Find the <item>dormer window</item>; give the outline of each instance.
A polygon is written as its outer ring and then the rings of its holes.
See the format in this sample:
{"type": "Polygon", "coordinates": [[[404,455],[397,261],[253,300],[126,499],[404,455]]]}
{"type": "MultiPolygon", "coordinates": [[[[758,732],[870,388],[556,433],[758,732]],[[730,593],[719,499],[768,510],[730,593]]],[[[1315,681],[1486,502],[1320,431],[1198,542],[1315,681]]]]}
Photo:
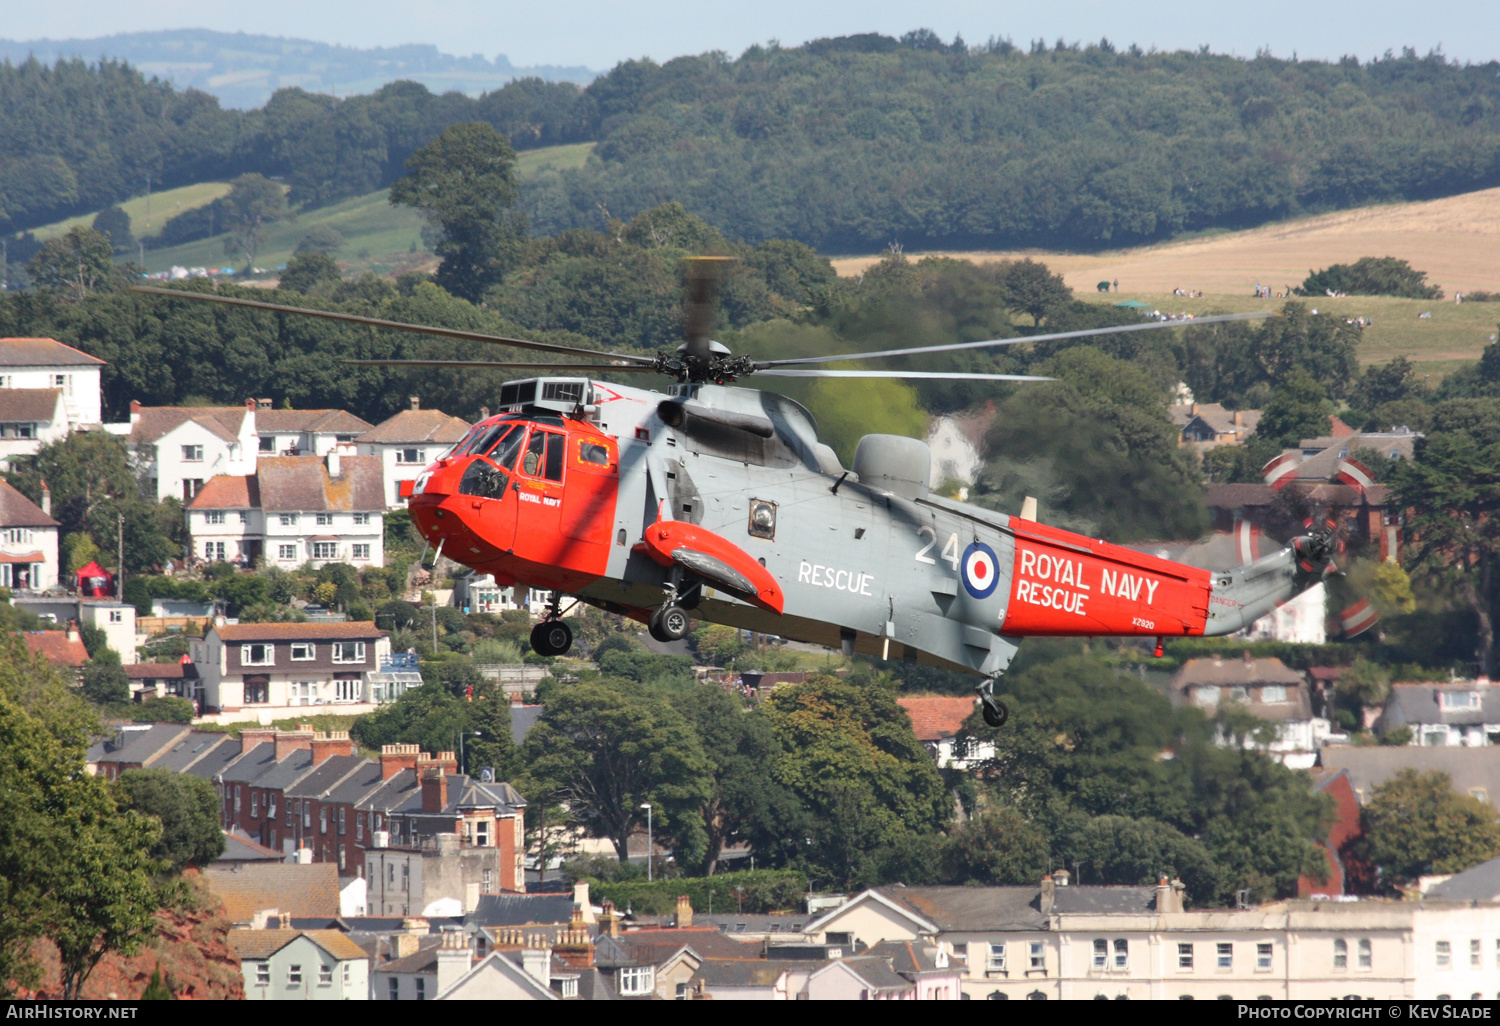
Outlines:
{"type": "Polygon", "coordinates": [[[1439,697],[1440,709],[1454,711],[1479,709],[1481,705],[1479,692],[1466,691],[1464,692],[1440,692],[1439,697]]]}
{"type": "Polygon", "coordinates": [[[1261,688],[1261,702],[1268,704],[1281,704],[1287,702],[1287,688],[1283,685],[1268,685],[1261,688]]]}

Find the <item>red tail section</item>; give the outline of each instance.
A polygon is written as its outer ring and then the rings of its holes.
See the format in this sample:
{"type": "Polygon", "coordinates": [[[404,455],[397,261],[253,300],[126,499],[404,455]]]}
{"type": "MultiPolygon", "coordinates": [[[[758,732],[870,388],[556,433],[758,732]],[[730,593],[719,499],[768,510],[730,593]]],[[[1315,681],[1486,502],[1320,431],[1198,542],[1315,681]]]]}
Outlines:
{"type": "Polygon", "coordinates": [[[1202,635],[1206,620],[1212,582],[1209,572],[1014,517],[1009,522],[1017,540],[1010,599],[1001,631],[1009,635],[1202,635]]]}

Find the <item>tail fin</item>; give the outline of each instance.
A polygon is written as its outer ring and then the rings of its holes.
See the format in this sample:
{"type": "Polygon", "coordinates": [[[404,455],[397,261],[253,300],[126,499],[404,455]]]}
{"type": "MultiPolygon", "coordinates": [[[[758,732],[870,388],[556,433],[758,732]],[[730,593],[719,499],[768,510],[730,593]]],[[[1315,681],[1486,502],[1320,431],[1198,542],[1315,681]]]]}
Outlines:
{"type": "Polygon", "coordinates": [[[1330,531],[1321,528],[1294,539],[1282,549],[1231,570],[1214,573],[1212,577],[1209,610],[1204,632],[1206,636],[1231,634],[1247,627],[1279,606],[1321,582],[1333,566],[1334,541],[1330,531]]]}

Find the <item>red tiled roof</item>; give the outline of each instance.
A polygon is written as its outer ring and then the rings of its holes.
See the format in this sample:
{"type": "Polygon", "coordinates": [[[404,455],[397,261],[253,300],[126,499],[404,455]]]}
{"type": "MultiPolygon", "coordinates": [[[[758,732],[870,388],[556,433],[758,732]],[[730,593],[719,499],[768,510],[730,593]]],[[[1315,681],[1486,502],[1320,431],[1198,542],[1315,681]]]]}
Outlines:
{"type": "Polygon", "coordinates": [[[5,481],[0,480],[0,527],[57,527],[60,523],[45,513],[25,495],[5,481]]]}
{"type": "Polygon", "coordinates": [[[467,422],[437,410],[404,410],[383,422],[356,439],[356,443],[454,443],[460,440],[471,427],[467,422]]]}
{"type": "Polygon", "coordinates": [[[34,654],[39,655],[55,665],[76,669],[81,668],[89,659],[86,648],[80,639],[70,639],[65,631],[39,631],[22,634],[26,647],[34,654]]]}
{"type": "Polygon", "coordinates": [[[306,410],[264,409],[256,413],[257,431],[261,433],[280,432],[359,433],[370,430],[372,425],[347,411],[334,409],[306,410]]]}
{"type": "Polygon", "coordinates": [[[102,365],[107,362],[50,338],[40,337],[0,337],[0,366],[20,367],[27,366],[102,365]]]}
{"type": "Polygon", "coordinates": [[[204,871],[204,879],[211,891],[224,902],[226,918],[236,923],[250,921],[256,912],[272,909],[297,917],[337,917],[340,909],[337,865],[332,863],[295,864],[281,863],[242,863],[233,868],[212,867],[204,871]]]}
{"type": "Polygon", "coordinates": [[[248,509],[259,506],[259,489],[257,479],[252,476],[222,476],[211,477],[189,505],[189,509],[248,509]]]}
{"type": "Polygon", "coordinates": [[[35,389],[5,388],[0,390],[0,421],[52,422],[56,419],[65,419],[65,415],[57,418],[61,389],[35,389]]]}
{"type": "Polygon", "coordinates": [[[345,639],[368,640],[381,637],[384,633],[371,621],[346,621],[347,622],[245,624],[214,626],[212,630],[225,642],[290,640],[306,638],[319,639],[345,639]]]}
{"type": "Polygon", "coordinates": [[[124,669],[128,678],[135,679],[162,678],[181,678],[197,675],[191,672],[193,664],[174,663],[149,663],[125,664],[124,669]]]}
{"type": "Polygon", "coordinates": [[[925,696],[921,697],[901,697],[898,702],[907,712],[911,719],[916,737],[921,741],[936,741],[956,735],[976,706],[976,699],[966,696],[925,696]]]}

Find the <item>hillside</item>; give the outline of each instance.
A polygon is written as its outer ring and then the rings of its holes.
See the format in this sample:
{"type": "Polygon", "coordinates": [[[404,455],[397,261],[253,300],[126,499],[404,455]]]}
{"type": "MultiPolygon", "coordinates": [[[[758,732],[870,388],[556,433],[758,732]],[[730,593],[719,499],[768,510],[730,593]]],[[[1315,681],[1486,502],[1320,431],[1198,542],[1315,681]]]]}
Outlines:
{"type": "Polygon", "coordinates": [[[118,34],[86,39],[13,41],[0,39],[0,59],[20,63],[33,55],[45,64],[76,56],[88,60],[105,57],[130,63],[145,73],[173,83],[180,89],[195,88],[215,96],[226,108],[249,109],[263,106],[277,89],[291,87],[343,96],[372,92],[393,80],[417,81],[436,93],[455,91],[471,95],[499,89],[512,80],[527,77],[587,84],[597,73],[581,66],[514,66],[503,53],[491,61],[479,55],[456,57],[427,44],[361,49],[286,37],[189,29],[118,34]]]}

